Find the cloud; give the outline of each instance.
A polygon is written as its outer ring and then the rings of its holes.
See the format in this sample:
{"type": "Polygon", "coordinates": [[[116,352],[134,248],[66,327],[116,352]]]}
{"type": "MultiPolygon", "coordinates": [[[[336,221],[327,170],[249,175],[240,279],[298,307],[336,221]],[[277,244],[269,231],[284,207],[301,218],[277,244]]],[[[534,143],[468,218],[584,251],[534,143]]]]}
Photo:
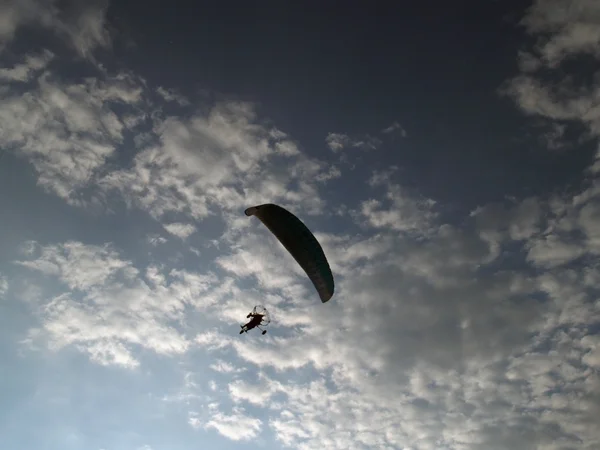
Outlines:
{"type": "Polygon", "coordinates": [[[47,67],[47,66],[54,57],[53,53],[47,50],[39,54],[31,55],[26,56],[24,62],[16,65],[9,69],[4,68],[0,69],[0,80],[8,81],[25,82],[29,81],[33,75],[47,67]]]}
{"type": "Polygon", "coordinates": [[[234,373],[241,373],[246,369],[236,367],[230,363],[222,360],[217,360],[215,363],[210,365],[209,368],[217,372],[229,374],[234,373]]]}
{"type": "Polygon", "coordinates": [[[376,138],[367,136],[363,139],[355,139],[346,134],[338,133],[329,133],[325,140],[328,147],[334,152],[338,152],[345,149],[352,148],[357,148],[363,150],[375,150],[380,145],[380,141],[376,138]]]}
{"type": "Polygon", "coordinates": [[[555,234],[551,234],[546,236],[541,236],[529,243],[528,255],[528,259],[538,266],[552,267],[559,266],[573,261],[584,255],[586,251],[585,247],[577,242],[571,242],[555,234]]]}
{"type": "Polygon", "coordinates": [[[235,403],[247,402],[255,405],[262,406],[271,399],[271,398],[276,392],[275,382],[266,383],[262,385],[254,385],[241,380],[237,380],[231,383],[228,386],[230,396],[235,403]]]}
{"type": "Polygon", "coordinates": [[[382,185],[387,188],[384,197],[388,202],[389,206],[385,207],[383,201],[373,198],[362,202],[359,213],[368,225],[377,228],[387,228],[405,232],[416,231],[420,232],[427,228],[432,219],[436,216],[434,209],[435,201],[409,194],[403,187],[390,181],[389,175],[375,173],[369,182],[373,187],[382,185]]]}
{"type": "Polygon", "coordinates": [[[498,248],[504,243],[512,241],[523,241],[541,232],[542,218],[545,211],[542,202],[537,198],[530,197],[515,204],[508,205],[500,203],[488,204],[473,211],[470,215],[475,218],[476,226],[481,237],[498,248]]]}
{"type": "Polygon", "coordinates": [[[157,234],[151,234],[147,236],[147,241],[153,246],[157,246],[161,244],[167,243],[167,239],[157,234]]]}
{"type": "Polygon", "coordinates": [[[39,256],[34,260],[16,261],[21,265],[48,275],[55,275],[71,289],[85,290],[106,283],[109,278],[118,273],[123,273],[128,279],[137,276],[137,271],[130,262],[121,260],[117,252],[107,245],[101,246],[85,245],[80,242],[71,241],[60,245],[52,245],[41,248],[39,256]]]}
{"type": "MultiPolygon", "coordinates": [[[[198,113],[188,118],[166,117],[150,101],[145,80],[127,73],[112,76],[103,71],[78,83],[67,84],[58,82],[52,72],[43,72],[35,78],[35,71],[27,69],[42,64],[31,58],[22,65],[9,70],[4,76],[12,79],[28,77],[36,86],[23,95],[5,88],[0,94],[3,105],[0,118],[7,125],[0,134],[0,145],[29,160],[39,174],[38,184],[46,190],[68,201],[70,205],[105,208],[113,193],[120,194],[128,206],[142,209],[158,220],[170,213],[181,213],[196,220],[213,215],[214,211],[244,209],[249,204],[267,201],[300,205],[310,213],[320,212],[324,206],[319,190],[324,183],[341,175],[340,170],[321,161],[305,156],[285,133],[259,119],[254,104],[232,101],[216,103],[206,114],[198,113]],[[138,152],[133,154],[132,164],[115,170],[116,156],[131,152],[126,149],[128,133],[135,129],[134,140],[138,152]],[[152,125],[151,129],[141,130],[144,125],[152,125]],[[284,160],[289,170],[282,170],[284,160]]],[[[159,87],[157,92],[167,100],[174,99],[174,91],[159,87]]]]}
{"type": "Polygon", "coordinates": [[[4,297],[8,291],[9,287],[8,279],[4,276],[5,275],[0,274],[0,299],[4,297]]]}
{"type": "Polygon", "coordinates": [[[96,48],[109,47],[111,42],[109,34],[106,28],[106,13],[108,6],[108,1],[102,0],[96,1],[60,3],[56,0],[8,0],[0,3],[0,50],[16,37],[20,29],[28,27],[34,27],[47,30],[64,39],[80,56],[93,59],[92,53],[96,48]]]}
{"type": "Polygon", "coordinates": [[[341,170],[337,167],[332,165],[329,170],[329,172],[323,172],[318,174],[315,178],[317,181],[322,182],[326,182],[330,180],[339,178],[343,175],[342,174],[341,170]]]}
{"type": "Polygon", "coordinates": [[[598,107],[593,99],[597,97],[600,85],[595,85],[584,87],[575,87],[569,79],[565,80],[552,86],[547,85],[529,75],[522,75],[513,79],[507,86],[505,92],[516,101],[522,110],[528,114],[541,116],[549,119],[565,121],[577,120],[585,124],[594,135],[598,135],[600,131],[598,107]]]}
{"type": "Polygon", "coordinates": [[[32,330],[31,340],[47,343],[51,349],[57,350],[70,345],[88,354],[91,360],[103,365],[117,365],[130,368],[138,367],[139,363],[132,350],[137,347],[149,349],[159,354],[169,355],[185,353],[191,342],[175,324],[183,319],[188,308],[201,310],[213,304],[217,299],[208,295],[218,279],[210,273],[205,275],[175,270],[165,274],[155,267],[148,267],[143,276],[129,261],[121,259],[118,254],[108,246],[89,246],[76,242],[69,242],[64,244],[41,247],[39,256],[18,264],[61,280],[70,290],[53,297],[36,311],[41,321],[41,328],[32,330]]]}
{"type": "Polygon", "coordinates": [[[216,412],[204,426],[205,429],[213,429],[223,436],[234,441],[248,441],[256,438],[262,430],[262,421],[244,414],[239,410],[234,410],[233,414],[228,415],[221,412],[216,412]]]}
{"type": "Polygon", "coordinates": [[[600,8],[597,3],[592,0],[578,0],[567,4],[557,0],[535,0],[521,23],[529,33],[538,37],[539,41],[536,49],[548,66],[557,67],[564,59],[582,54],[589,54],[595,57],[600,56],[598,49],[600,42],[600,8]]]}
{"type": "MultiPolygon", "coordinates": [[[[562,70],[566,62],[586,58],[596,61],[600,58],[600,53],[597,49],[600,42],[600,7],[592,0],[578,0],[567,4],[556,0],[536,0],[528,10],[521,22],[529,34],[535,38],[535,44],[528,48],[521,50],[518,57],[521,73],[507,82],[502,88],[502,92],[512,98],[525,113],[549,120],[555,131],[569,123],[574,122],[584,125],[590,135],[597,137],[600,133],[600,108],[596,102],[600,88],[597,77],[591,76],[589,82],[581,82],[585,77],[574,78],[569,72],[562,70]],[[548,78],[542,69],[554,75],[551,83],[548,78]]],[[[550,136],[549,145],[551,149],[556,147],[555,137],[550,136]]]]}
{"type": "Polygon", "coordinates": [[[20,263],[55,277],[83,294],[69,293],[55,296],[39,311],[41,339],[57,349],[70,344],[98,363],[134,368],[141,364],[136,347],[167,355],[180,355],[198,345],[219,360],[210,367],[224,377],[242,377],[234,367],[246,366],[245,374],[261,370],[257,383],[246,377],[228,381],[226,394],[236,407],[229,413],[208,407],[208,418],[190,413],[188,423],[195,428],[213,429],[228,439],[239,441],[256,439],[267,425],[284,446],[325,450],[398,447],[471,449],[498,448],[528,449],[534,446],[554,450],[556,442],[591,450],[599,444],[596,428],[598,385],[596,339],[590,331],[600,320],[597,305],[598,270],[593,266],[577,269],[565,262],[539,265],[539,271],[525,259],[540,239],[550,233],[578,232],[576,243],[592,255],[595,240],[597,191],[591,185],[574,196],[549,199],[531,198],[508,204],[485,205],[472,214],[461,229],[444,223],[431,210],[432,205],[392,181],[392,172],[374,174],[368,186],[390,201],[389,211],[396,211],[394,220],[364,221],[361,234],[319,233],[336,275],[337,292],[331,304],[320,305],[294,261],[278,246],[265,246],[266,231],[257,226],[257,233],[231,234],[230,248],[215,261],[234,279],[156,269],[136,270],[109,247],[90,247],[81,245],[29,246],[30,258],[20,263]],[[185,322],[184,308],[210,308],[212,316],[226,324],[238,321],[259,298],[276,316],[277,333],[260,340],[239,339],[227,330],[210,329],[191,338],[173,324],[185,322]],[[517,245],[525,269],[517,272],[501,264],[502,249],[517,245]],[[251,404],[252,413],[240,408],[251,404]],[[256,289],[248,280],[258,281],[256,289]]]}
{"type": "Polygon", "coordinates": [[[285,203],[292,202],[315,212],[324,207],[317,188],[318,183],[337,176],[326,164],[297,153],[295,144],[286,138],[285,134],[261,124],[251,103],[225,102],[214,106],[207,115],[196,115],[187,120],[170,117],[156,123],[153,131],[160,144],[147,146],[136,155],[131,169],[112,172],[101,181],[101,186],[107,191],[116,190],[124,196],[128,204],[145,210],[158,219],[169,213],[183,213],[194,219],[201,219],[213,215],[212,209],[219,211],[235,211],[236,215],[250,204],[264,203],[265,199],[272,202],[285,203]],[[275,165],[275,161],[289,165],[286,171],[275,165]]]}
{"type": "Polygon", "coordinates": [[[186,106],[190,104],[189,100],[175,90],[173,89],[167,89],[160,86],[155,90],[165,101],[178,103],[181,106],[186,106]]]}
{"type": "MultiPolygon", "coordinates": [[[[490,204],[476,210],[460,229],[441,222],[439,217],[416,214],[411,235],[399,234],[393,223],[384,226],[374,223],[359,236],[318,233],[336,276],[337,291],[332,304],[320,305],[309,290],[300,289],[302,276],[293,265],[284,269],[285,253],[262,252],[261,241],[241,236],[235,253],[219,261],[237,277],[255,276],[262,291],[281,294],[285,300],[268,306],[277,313],[277,325],[290,329],[259,341],[234,339],[217,333],[203,335],[196,343],[211,350],[215,356],[233,349],[246,365],[260,370],[258,383],[239,378],[228,384],[229,395],[234,404],[264,409],[269,418],[268,425],[283,445],[308,449],[350,449],[398,447],[471,449],[498,448],[528,449],[534,447],[553,450],[563,445],[593,449],[600,441],[594,423],[600,389],[593,328],[600,320],[597,299],[599,274],[596,265],[570,266],[568,260],[547,265],[536,247],[538,240],[552,232],[577,231],[570,238],[588,254],[594,252],[597,192],[589,187],[570,197],[529,198],[504,204],[490,204]],[[513,259],[506,265],[507,249],[513,259]],[[515,264],[523,270],[510,270],[515,264]]],[[[391,173],[376,173],[370,185],[394,196],[399,187],[391,181],[391,173]]],[[[416,200],[405,192],[408,203],[416,200]]]]}
{"type": "Polygon", "coordinates": [[[407,137],[407,133],[405,129],[397,122],[394,122],[388,127],[382,130],[382,133],[386,134],[390,134],[395,132],[398,131],[402,137],[407,137]]]}
{"type": "MultiPolygon", "coordinates": [[[[217,389],[211,395],[226,395],[236,408],[228,413],[209,407],[210,418],[192,414],[187,418],[191,427],[213,429],[227,438],[240,441],[257,438],[266,425],[285,446],[326,449],[408,446],[416,448],[531,448],[536,442],[552,450],[552,442],[585,443],[591,450],[598,442],[593,426],[598,379],[594,335],[589,331],[599,319],[594,294],[600,276],[592,265],[579,270],[571,265],[597,254],[598,187],[593,183],[573,197],[532,198],[478,207],[459,227],[442,222],[434,202],[394,181],[394,168],[368,177],[363,198],[356,199],[347,218],[352,233],[316,232],[326,250],[336,277],[336,297],[326,305],[318,303],[304,273],[281,246],[269,244],[268,230],[242,216],[243,207],[266,197],[294,203],[300,211],[308,211],[319,192],[312,182],[332,168],[295,152],[280,153],[275,143],[292,140],[260,122],[250,105],[220,104],[206,114],[184,119],[155,119],[153,137],[143,145],[129,167],[96,177],[102,189],[118,189],[130,203],[161,219],[168,231],[183,236],[192,229],[183,222],[163,222],[173,211],[199,218],[218,213],[226,226],[215,263],[227,276],[136,266],[110,245],[92,246],[73,241],[52,245],[29,243],[19,264],[59,281],[61,293],[50,295],[46,303],[36,302],[39,326],[30,332],[29,342],[41,342],[56,350],[71,345],[97,363],[133,369],[142,365],[139,349],[170,356],[182,355],[195,347],[205,348],[218,361],[208,366],[222,378],[233,377],[224,393],[217,389]],[[256,303],[265,303],[274,316],[277,333],[258,340],[232,338],[228,326],[237,322],[256,303]],[[189,331],[189,311],[207,311],[212,311],[203,332],[189,331]],[[507,250],[516,247],[520,272],[504,264],[507,250]],[[254,370],[262,371],[255,384],[250,377],[254,370]],[[257,418],[256,408],[268,418],[257,418]],[[252,412],[240,409],[251,404],[252,412]]],[[[190,386],[185,401],[203,402],[190,386]]],[[[150,245],[163,242],[152,234],[150,245]]]]}
{"type": "Polygon", "coordinates": [[[201,420],[196,416],[198,414],[194,412],[195,413],[190,413],[190,417],[188,419],[188,424],[192,427],[196,429],[197,429],[201,428],[202,424],[201,420]]]}
{"type": "Polygon", "coordinates": [[[38,185],[75,205],[85,205],[91,200],[83,195],[82,190],[90,185],[100,169],[123,141],[124,124],[110,108],[117,103],[126,106],[140,102],[141,91],[133,77],[123,74],[100,81],[91,78],[79,84],[64,85],[54,81],[47,72],[37,79],[35,88],[23,94],[6,92],[0,93],[2,104],[0,119],[5,125],[0,132],[0,145],[26,157],[34,166],[38,175],[38,185]]]}
{"type": "MultiPolygon", "coordinates": [[[[296,289],[299,282],[299,277],[303,276],[303,273],[294,260],[282,246],[272,241],[273,237],[267,235],[268,230],[259,228],[256,233],[247,233],[237,238],[234,248],[230,252],[222,254],[215,259],[216,264],[225,271],[240,279],[248,278],[257,281],[260,287],[273,292],[278,291],[290,293],[296,289]]],[[[245,315],[248,311],[239,311],[245,315]]],[[[261,224],[256,224],[257,229],[261,224]]]]}
{"type": "Polygon", "coordinates": [[[53,22],[56,11],[53,7],[52,2],[47,2],[32,0],[27,0],[23,1],[5,1],[0,6],[0,16],[2,19],[0,22],[0,42],[4,45],[13,38],[18,28],[23,25],[36,24],[43,26],[50,26],[53,22]]]}
{"type": "MultiPolygon", "coordinates": [[[[300,143],[260,118],[254,104],[231,101],[219,102],[183,117],[164,117],[158,106],[145,102],[149,92],[177,102],[172,90],[147,88],[145,82],[129,75],[85,80],[74,84],[59,83],[50,75],[20,69],[12,73],[36,82],[32,91],[23,95],[3,94],[6,127],[0,141],[31,161],[43,187],[72,204],[85,204],[91,191],[104,199],[116,192],[130,205],[147,212],[170,233],[185,239],[207,216],[217,217],[224,228],[217,247],[207,247],[200,268],[214,264],[215,273],[171,268],[168,256],[160,266],[144,265],[135,256],[127,257],[112,244],[90,246],[76,240],[52,244],[25,243],[18,268],[30,270],[41,287],[28,296],[38,322],[23,341],[56,351],[69,346],[98,364],[133,369],[141,367],[148,353],[172,357],[177,364],[187,363],[186,352],[207,352],[209,360],[193,357],[195,371],[215,377],[199,383],[186,372],[184,389],[176,395],[162,397],[165,403],[184,402],[190,427],[211,430],[237,442],[258,438],[267,426],[281,444],[292,448],[330,450],[376,448],[479,450],[494,448],[554,450],[569,448],[596,449],[600,444],[597,428],[600,400],[598,340],[600,271],[596,263],[599,250],[600,190],[593,164],[586,173],[587,184],[577,193],[485,204],[468,215],[446,223],[434,201],[395,181],[393,168],[352,182],[366,182],[362,191],[328,225],[325,205],[337,196],[323,189],[324,182],[343,176],[339,169],[302,153],[300,143]],[[303,271],[261,224],[242,215],[245,206],[266,201],[290,205],[309,221],[325,249],[336,278],[336,296],[323,306],[303,271]],[[237,336],[240,320],[257,303],[265,304],[274,318],[269,334],[237,336]],[[144,124],[153,127],[137,134],[131,148],[124,146],[127,131],[144,124]],[[124,165],[112,166],[117,150],[135,150],[124,165]]],[[[584,97],[595,94],[594,87],[580,89],[566,79],[551,87],[537,77],[536,67],[566,58],[566,44],[557,52],[521,54],[523,72],[506,89],[525,111],[554,121],[580,121],[593,134],[596,123],[594,104],[584,97]]],[[[342,134],[328,135],[330,149],[371,148],[380,144],[342,134]]],[[[148,235],[148,247],[168,243],[163,236],[148,235]]],[[[149,249],[169,255],[169,245],[149,249]]]]}
{"type": "Polygon", "coordinates": [[[586,256],[591,257],[597,256],[600,251],[597,228],[600,221],[598,202],[598,190],[595,182],[574,196],[555,196],[551,201],[546,203],[537,198],[528,198],[508,209],[499,204],[488,205],[473,212],[472,216],[476,219],[481,236],[495,245],[507,245],[513,241],[522,241],[527,260],[537,267],[557,267],[574,262],[586,256]]]}
{"type": "Polygon", "coordinates": [[[166,230],[171,234],[178,237],[183,240],[187,239],[191,235],[197,231],[196,227],[190,224],[178,223],[171,223],[163,225],[166,230]]]}

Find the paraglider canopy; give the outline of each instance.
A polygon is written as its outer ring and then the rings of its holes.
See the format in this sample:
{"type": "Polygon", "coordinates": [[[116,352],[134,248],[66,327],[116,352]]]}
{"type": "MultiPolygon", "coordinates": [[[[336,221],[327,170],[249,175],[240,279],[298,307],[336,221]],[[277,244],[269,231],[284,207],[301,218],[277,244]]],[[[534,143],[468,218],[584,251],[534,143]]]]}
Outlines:
{"type": "Polygon", "coordinates": [[[256,216],[267,227],[294,258],[306,273],[316,289],[323,303],[330,300],[334,292],[334,279],[329,264],[321,246],[313,234],[303,222],[293,214],[282,207],[274,204],[262,204],[245,209],[246,216],[256,216]]]}

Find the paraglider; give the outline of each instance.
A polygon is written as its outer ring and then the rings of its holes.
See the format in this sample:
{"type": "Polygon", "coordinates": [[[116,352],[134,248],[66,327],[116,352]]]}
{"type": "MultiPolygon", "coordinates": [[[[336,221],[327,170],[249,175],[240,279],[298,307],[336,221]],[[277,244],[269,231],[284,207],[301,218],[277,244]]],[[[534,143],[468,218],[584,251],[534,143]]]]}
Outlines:
{"type": "Polygon", "coordinates": [[[267,326],[270,322],[270,317],[269,313],[265,307],[261,305],[256,305],[253,309],[246,317],[251,319],[249,322],[241,326],[240,334],[247,332],[252,329],[258,327],[262,331],[262,335],[266,334],[267,330],[262,328],[267,326]]]}
{"type": "Polygon", "coordinates": [[[334,279],[329,264],[321,246],[313,234],[302,221],[293,214],[282,207],[274,204],[263,204],[247,208],[244,213],[248,216],[256,216],[273,234],[294,258],[310,279],[318,293],[323,304],[330,300],[334,293],[334,279]]]}

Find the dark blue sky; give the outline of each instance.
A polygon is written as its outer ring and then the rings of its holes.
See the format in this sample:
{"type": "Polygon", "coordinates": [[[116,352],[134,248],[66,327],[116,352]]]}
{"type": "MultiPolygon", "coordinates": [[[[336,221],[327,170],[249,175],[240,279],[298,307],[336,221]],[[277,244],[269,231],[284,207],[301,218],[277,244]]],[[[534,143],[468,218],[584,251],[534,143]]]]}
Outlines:
{"type": "Polygon", "coordinates": [[[213,96],[233,96],[259,102],[263,113],[301,142],[313,156],[325,152],[324,136],[329,132],[376,133],[396,120],[408,131],[408,140],[388,142],[378,155],[381,168],[394,164],[401,166],[404,184],[418,183],[425,195],[466,207],[508,195],[526,196],[577,180],[591,154],[550,154],[527,132],[527,123],[512,101],[497,94],[500,86],[517,73],[517,52],[529,40],[517,22],[531,2],[519,1],[502,2],[494,1],[428,2],[391,6],[392,2],[354,3],[337,6],[305,1],[292,5],[286,2],[222,2],[210,4],[184,1],[152,2],[123,1],[110,5],[109,16],[136,45],[118,52],[122,64],[146,75],[151,83],[179,88],[184,94],[206,89],[213,96]]]}

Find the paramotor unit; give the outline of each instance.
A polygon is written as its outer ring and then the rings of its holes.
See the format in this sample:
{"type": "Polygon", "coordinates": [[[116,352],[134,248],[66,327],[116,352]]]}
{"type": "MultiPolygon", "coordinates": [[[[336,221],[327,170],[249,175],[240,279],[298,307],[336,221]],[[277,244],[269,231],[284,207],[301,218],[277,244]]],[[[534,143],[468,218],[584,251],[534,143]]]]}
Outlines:
{"type": "Polygon", "coordinates": [[[261,305],[256,305],[253,309],[246,317],[250,319],[249,322],[241,326],[240,334],[247,332],[252,329],[256,327],[261,330],[263,335],[268,331],[264,328],[270,323],[270,315],[268,311],[265,307],[261,305]]]}

